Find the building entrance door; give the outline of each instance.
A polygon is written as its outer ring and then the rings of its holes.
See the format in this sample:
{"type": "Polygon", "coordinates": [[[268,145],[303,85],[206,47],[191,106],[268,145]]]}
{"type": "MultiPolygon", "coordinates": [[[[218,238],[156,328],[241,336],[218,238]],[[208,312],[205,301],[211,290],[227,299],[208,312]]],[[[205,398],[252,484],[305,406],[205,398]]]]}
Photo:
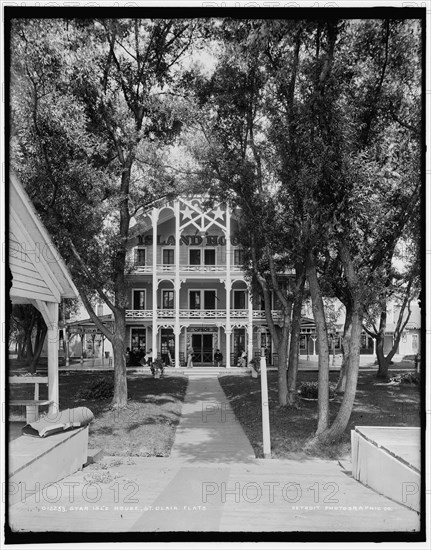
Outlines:
{"type": "Polygon", "coordinates": [[[161,329],[161,358],[167,365],[172,366],[173,361],[175,356],[175,338],[174,334],[173,329],[169,328],[170,329],[161,329]]]}
{"type": "Polygon", "coordinates": [[[213,334],[204,334],[196,333],[192,335],[192,345],[194,352],[194,358],[193,363],[196,364],[213,365],[213,334]]]}

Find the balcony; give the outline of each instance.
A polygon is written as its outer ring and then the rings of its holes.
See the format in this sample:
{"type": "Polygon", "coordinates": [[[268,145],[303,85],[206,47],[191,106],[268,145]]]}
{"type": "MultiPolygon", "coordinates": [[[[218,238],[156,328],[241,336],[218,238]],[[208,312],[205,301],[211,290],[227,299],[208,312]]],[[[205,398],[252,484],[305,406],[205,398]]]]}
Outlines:
{"type": "MultiPolygon", "coordinates": [[[[185,274],[189,273],[193,274],[200,273],[226,273],[226,265],[181,265],[179,270],[180,274],[185,274]]],[[[156,269],[158,274],[163,274],[168,273],[175,274],[175,264],[157,264],[156,269]]],[[[145,266],[134,266],[133,271],[134,274],[153,274],[153,265],[147,265],[145,266]]],[[[230,265],[230,272],[233,272],[237,273],[243,270],[241,265],[230,265]]]]}
{"type": "MultiPolygon", "coordinates": [[[[179,317],[181,320],[206,319],[226,319],[227,310],[225,309],[210,310],[196,309],[179,309],[179,317]]],[[[153,310],[126,310],[126,319],[141,320],[152,320],[153,314],[153,310]]],[[[158,320],[175,319],[175,310],[171,309],[157,309],[156,312],[158,320]]],[[[230,309],[230,317],[232,320],[237,319],[247,320],[249,313],[247,309],[230,309]]],[[[252,314],[253,321],[261,321],[265,320],[265,312],[260,310],[253,310],[252,314]]],[[[274,321],[278,322],[281,318],[281,312],[277,310],[272,311],[274,321]]]]}

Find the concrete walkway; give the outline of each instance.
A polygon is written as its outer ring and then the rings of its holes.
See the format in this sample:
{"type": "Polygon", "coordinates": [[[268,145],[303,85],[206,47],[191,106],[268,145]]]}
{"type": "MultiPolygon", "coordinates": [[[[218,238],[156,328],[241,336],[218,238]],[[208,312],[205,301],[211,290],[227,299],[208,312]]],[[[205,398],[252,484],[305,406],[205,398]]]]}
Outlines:
{"type": "Polygon", "coordinates": [[[174,459],[185,459],[191,462],[230,462],[249,461],[255,458],[253,449],[241,426],[237,420],[217,378],[204,377],[200,378],[190,377],[182,410],[182,416],[177,431],[170,457],[174,459]]]}
{"type": "Polygon", "coordinates": [[[10,525],[16,531],[131,532],[209,531],[224,532],[320,531],[379,532],[414,532],[420,528],[418,514],[378,494],[355,481],[337,462],[317,459],[285,460],[256,459],[250,444],[229,405],[217,378],[190,378],[175,441],[169,458],[134,458],[105,457],[102,464],[95,464],[55,484],[55,488],[43,490],[36,499],[29,486],[25,488],[28,498],[10,508],[10,525]]]}

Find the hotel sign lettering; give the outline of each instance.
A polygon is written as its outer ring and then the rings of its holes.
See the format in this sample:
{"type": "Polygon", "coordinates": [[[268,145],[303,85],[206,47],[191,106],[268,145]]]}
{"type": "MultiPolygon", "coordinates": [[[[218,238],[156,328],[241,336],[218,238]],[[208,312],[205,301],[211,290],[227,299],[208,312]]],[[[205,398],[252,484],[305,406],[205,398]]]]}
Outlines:
{"type": "MultiPolygon", "coordinates": [[[[197,235],[182,235],[180,239],[180,245],[191,246],[226,246],[226,238],[222,235],[207,235],[203,236],[197,235]]],[[[163,239],[161,235],[157,235],[157,245],[175,246],[175,237],[171,235],[163,239]]],[[[138,244],[141,244],[151,246],[153,243],[153,235],[138,235],[138,244]]],[[[233,236],[231,239],[231,244],[236,247],[239,244],[237,238],[233,236]]]]}

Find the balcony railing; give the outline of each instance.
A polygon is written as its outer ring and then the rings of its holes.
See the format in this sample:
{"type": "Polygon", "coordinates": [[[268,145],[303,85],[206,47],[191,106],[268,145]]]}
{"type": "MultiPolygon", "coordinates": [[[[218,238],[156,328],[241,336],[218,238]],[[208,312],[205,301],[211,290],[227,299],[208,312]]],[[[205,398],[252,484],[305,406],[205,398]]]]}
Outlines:
{"type": "MultiPolygon", "coordinates": [[[[227,309],[208,310],[210,309],[179,309],[179,319],[226,319],[227,309]]],[[[126,310],[126,319],[152,319],[153,315],[153,310],[126,310]]],[[[230,319],[248,319],[249,314],[248,309],[230,309],[230,319]]],[[[174,319],[176,311],[172,309],[156,309],[157,319],[174,319]]],[[[265,320],[265,312],[260,310],[253,310],[253,320],[265,320]]],[[[274,321],[281,319],[281,312],[277,310],[272,311],[274,321]]]]}
{"type": "MultiPolygon", "coordinates": [[[[226,271],[226,265],[180,265],[180,273],[218,273],[226,271]]],[[[156,264],[157,273],[175,273],[175,264],[156,264]]],[[[153,265],[139,266],[135,265],[133,269],[134,273],[145,274],[151,274],[153,271],[153,265]]],[[[243,269],[241,265],[231,265],[230,270],[232,272],[241,272],[243,269]]]]}

